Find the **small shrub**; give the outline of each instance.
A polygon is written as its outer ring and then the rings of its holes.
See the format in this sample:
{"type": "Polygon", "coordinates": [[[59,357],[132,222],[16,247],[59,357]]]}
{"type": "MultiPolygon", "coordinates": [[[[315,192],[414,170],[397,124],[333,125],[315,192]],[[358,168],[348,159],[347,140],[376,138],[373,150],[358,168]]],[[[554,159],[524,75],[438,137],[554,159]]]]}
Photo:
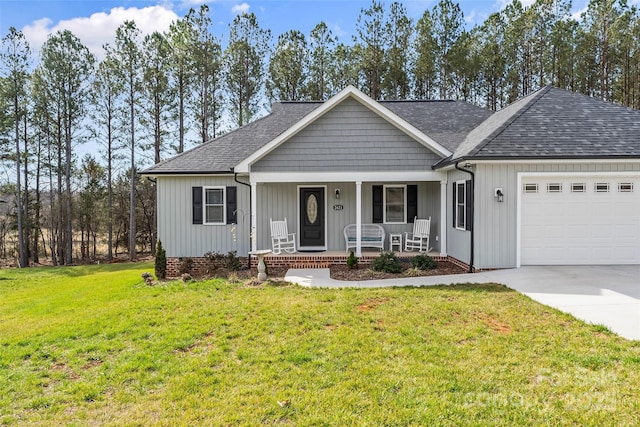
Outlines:
{"type": "Polygon", "coordinates": [[[349,269],[357,269],[358,267],[358,259],[355,255],[353,251],[351,251],[347,259],[346,264],[349,269]]]}
{"type": "Polygon", "coordinates": [[[205,269],[207,274],[213,274],[215,271],[224,267],[224,255],[218,252],[208,252],[203,255],[206,259],[206,267],[205,269]]]}
{"type": "Polygon", "coordinates": [[[146,272],[142,274],[142,277],[146,285],[150,286],[154,285],[154,279],[152,274],[148,272],[146,272]]]}
{"type": "Polygon", "coordinates": [[[412,267],[417,268],[421,270],[429,270],[433,269],[437,267],[437,263],[433,258],[425,254],[421,254],[416,256],[411,259],[411,263],[412,267]]]}
{"type": "Polygon", "coordinates": [[[183,273],[181,277],[182,281],[186,283],[193,281],[193,277],[188,273],[183,273]]]}
{"type": "Polygon", "coordinates": [[[242,270],[243,266],[240,260],[235,251],[231,251],[226,255],[225,260],[225,267],[229,270],[233,271],[237,271],[242,270]]]}
{"type": "Polygon", "coordinates": [[[179,267],[179,273],[184,274],[190,274],[192,270],[194,262],[192,258],[188,257],[182,260],[179,267]]]}
{"type": "Polygon", "coordinates": [[[390,273],[400,273],[402,269],[400,261],[397,257],[393,252],[382,252],[379,257],[373,260],[371,264],[371,268],[375,271],[390,273]]]}
{"type": "Polygon", "coordinates": [[[166,257],[166,252],[162,245],[161,241],[158,240],[156,249],[155,266],[155,274],[158,279],[166,279],[166,268],[167,264],[166,257]]]}

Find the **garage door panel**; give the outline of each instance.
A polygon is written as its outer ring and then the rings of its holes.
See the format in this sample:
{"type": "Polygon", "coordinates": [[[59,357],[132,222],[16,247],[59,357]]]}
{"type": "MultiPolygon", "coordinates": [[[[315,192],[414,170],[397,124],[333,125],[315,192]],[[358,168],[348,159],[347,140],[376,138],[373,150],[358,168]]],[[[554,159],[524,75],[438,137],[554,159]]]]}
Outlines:
{"type": "Polygon", "coordinates": [[[623,177],[608,175],[600,176],[583,176],[575,177],[563,176],[525,177],[522,184],[538,184],[538,193],[525,193],[521,188],[521,264],[640,264],[640,181],[638,177],[623,177]],[[547,192],[548,183],[562,184],[562,192],[556,193],[547,192]],[[584,183],[585,192],[571,192],[571,183],[584,183]],[[619,183],[633,183],[632,191],[623,192],[619,191],[619,183]],[[596,192],[596,183],[607,183],[609,192],[596,192]]]}

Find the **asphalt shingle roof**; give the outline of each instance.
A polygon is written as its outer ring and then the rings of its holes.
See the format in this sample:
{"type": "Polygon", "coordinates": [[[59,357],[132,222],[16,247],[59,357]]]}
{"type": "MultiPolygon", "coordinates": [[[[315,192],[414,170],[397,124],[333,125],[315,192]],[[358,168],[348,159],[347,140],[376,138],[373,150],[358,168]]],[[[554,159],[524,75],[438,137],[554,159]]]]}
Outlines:
{"type": "Polygon", "coordinates": [[[444,147],[453,152],[469,132],[493,114],[492,111],[472,105],[462,101],[382,101],[381,104],[414,126],[444,147]]]}
{"type": "Polygon", "coordinates": [[[596,158],[619,157],[640,157],[640,111],[603,101],[587,96],[547,86],[499,111],[467,135],[465,140],[454,153],[453,159],[468,158],[596,158]]]}

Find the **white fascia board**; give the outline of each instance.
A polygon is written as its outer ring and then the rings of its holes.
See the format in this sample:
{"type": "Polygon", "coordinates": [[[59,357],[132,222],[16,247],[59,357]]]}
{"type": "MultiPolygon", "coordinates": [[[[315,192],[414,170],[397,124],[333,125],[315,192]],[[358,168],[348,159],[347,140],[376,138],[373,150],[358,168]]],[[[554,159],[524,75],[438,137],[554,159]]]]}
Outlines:
{"type": "Polygon", "coordinates": [[[446,182],[447,178],[446,174],[438,171],[399,171],[397,172],[255,172],[250,175],[250,182],[255,183],[312,183],[335,182],[412,182],[427,181],[446,182]]]}
{"type": "Polygon", "coordinates": [[[349,97],[353,97],[405,133],[444,158],[449,157],[452,153],[403,119],[366,95],[361,91],[350,85],[315,109],[283,133],[249,156],[237,165],[234,169],[235,172],[249,172],[252,164],[266,155],[281,144],[295,135],[349,97]]]}

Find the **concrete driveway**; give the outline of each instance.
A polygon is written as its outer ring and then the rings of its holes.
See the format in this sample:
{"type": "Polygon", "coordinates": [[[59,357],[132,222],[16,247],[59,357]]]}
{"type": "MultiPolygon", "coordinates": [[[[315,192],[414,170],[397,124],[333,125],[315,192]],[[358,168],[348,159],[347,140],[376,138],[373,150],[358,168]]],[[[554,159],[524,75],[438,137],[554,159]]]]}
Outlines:
{"type": "Polygon", "coordinates": [[[426,286],[440,284],[469,283],[484,283],[491,282],[503,284],[528,296],[541,303],[568,313],[589,323],[605,325],[614,332],[627,339],[640,340],[640,266],[527,266],[516,269],[499,270],[472,274],[353,282],[336,281],[330,278],[328,269],[311,269],[289,270],[285,279],[303,286],[322,287],[351,287],[426,286]]]}

